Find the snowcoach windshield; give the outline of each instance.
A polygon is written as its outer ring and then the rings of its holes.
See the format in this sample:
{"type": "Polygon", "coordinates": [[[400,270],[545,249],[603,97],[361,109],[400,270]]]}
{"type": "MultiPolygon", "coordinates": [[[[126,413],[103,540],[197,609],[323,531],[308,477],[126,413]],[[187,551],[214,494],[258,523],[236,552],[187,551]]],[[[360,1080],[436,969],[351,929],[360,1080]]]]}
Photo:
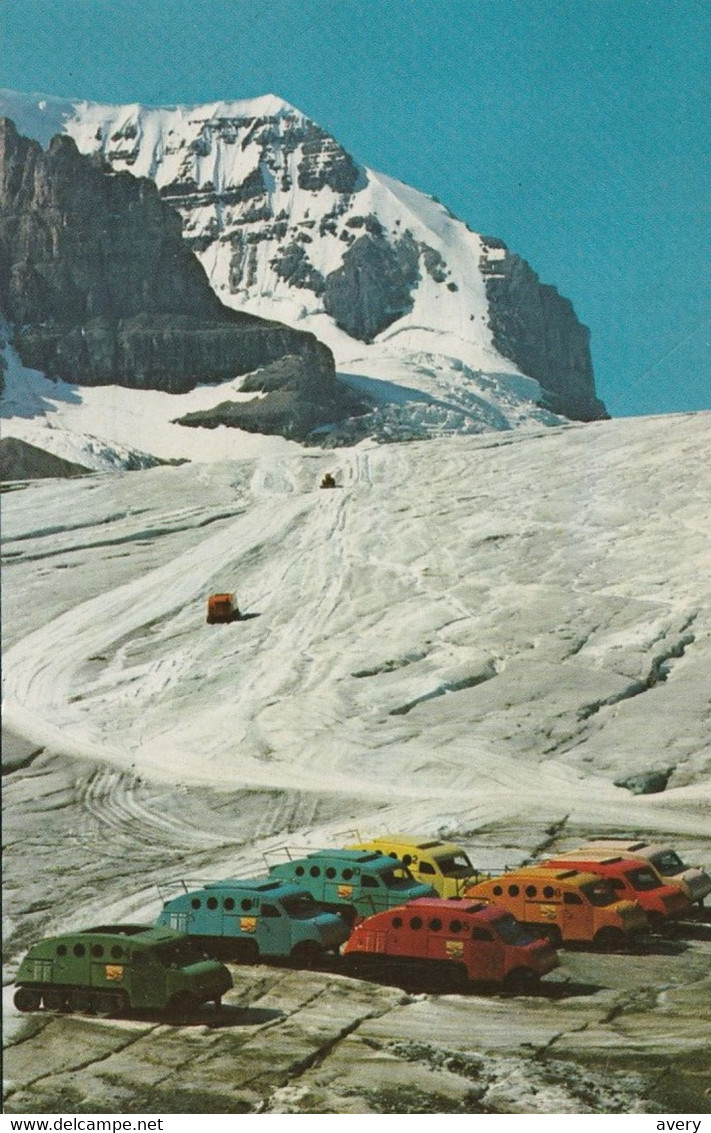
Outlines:
{"type": "Polygon", "coordinates": [[[151,956],[157,959],[164,966],[178,967],[200,962],[205,958],[204,953],[198,944],[190,940],[186,939],[160,945],[151,950],[151,956]]]}
{"type": "Polygon", "coordinates": [[[619,898],[615,890],[609,882],[605,880],[601,880],[594,882],[590,882],[584,883],[581,887],[581,892],[586,895],[591,904],[598,907],[603,907],[616,902],[619,898]]]}
{"type": "Polygon", "coordinates": [[[467,855],[463,851],[458,853],[441,857],[435,859],[442,873],[446,877],[466,877],[470,876],[475,872],[474,868],[467,855]]]}
{"type": "Polygon", "coordinates": [[[653,870],[647,867],[643,867],[638,869],[627,871],[626,877],[636,891],[649,891],[660,887],[662,883],[653,870]]]}
{"type": "Polygon", "coordinates": [[[406,868],[402,868],[396,869],[386,870],[378,874],[385,888],[392,890],[403,890],[410,889],[416,883],[411,873],[406,868]]]}
{"type": "Polygon", "coordinates": [[[496,920],[492,926],[504,943],[521,946],[531,943],[537,938],[534,932],[529,929],[525,928],[515,919],[513,915],[509,914],[496,920]]]}
{"type": "Polygon", "coordinates": [[[295,918],[311,918],[317,915],[319,911],[319,906],[310,893],[302,893],[290,897],[284,898],[281,902],[282,907],[288,916],[295,918]]]}
{"type": "Polygon", "coordinates": [[[688,868],[683,862],[677,853],[671,850],[658,852],[650,859],[652,863],[659,872],[666,875],[674,875],[679,873],[688,868]]]}

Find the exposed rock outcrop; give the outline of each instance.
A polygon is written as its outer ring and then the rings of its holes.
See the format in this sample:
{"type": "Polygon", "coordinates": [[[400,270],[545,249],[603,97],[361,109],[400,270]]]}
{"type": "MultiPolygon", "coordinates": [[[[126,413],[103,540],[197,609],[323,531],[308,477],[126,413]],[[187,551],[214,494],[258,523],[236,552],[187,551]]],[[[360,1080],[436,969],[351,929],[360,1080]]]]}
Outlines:
{"type": "Polygon", "coordinates": [[[314,431],[325,428],[350,417],[362,415],[371,407],[339,381],[333,382],[326,371],[319,377],[299,356],[287,356],[247,377],[241,386],[242,392],[260,392],[266,395],[247,401],[225,401],[212,409],[187,414],[178,420],[181,425],[214,428],[221,425],[262,433],[277,433],[295,441],[314,439],[314,431]]]}
{"type": "Polygon", "coordinates": [[[411,236],[407,234],[391,243],[379,233],[369,232],[358,237],[345,254],[341,267],[327,276],[324,289],[324,307],[339,327],[355,338],[368,342],[412,308],[412,291],[419,277],[419,250],[411,236]]]}
{"type": "Polygon", "coordinates": [[[20,136],[6,118],[0,125],[0,307],[16,325],[15,344],[23,364],[80,384],[117,384],[182,392],[201,382],[218,382],[251,371],[288,353],[301,357],[322,382],[324,374],[334,374],[331,352],[312,335],[223,307],[210,287],[205,272],[183,240],[180,218],[162,202],[153,181],[107,170],[101,158],[80,155],[72,138],[57,135],[45,153],[37,143],[20,136]]]}
{"type": "Polygon", "coordinates": [[[587,421],[608,417],[605,406],[596,396],[589,342],[589,329],[579,322],[570,301],[560,295],[555,287],[541,283],[538,276],[526,261],[509,251],[503,241],[485,236],[485,253],[482,264],[485,275],[490,324],[495,347],[518,366],[521,371],[539,381],[545,392],[545,406],[572,419],[587,421]],[[489,259],[487,254],[493,249],[499,254],[489,259]]]}
{"type": "Polygon", "coordinates": [[[3,482],[33,479],[58,478],[71,478],[90,474],[92,470],[79,464],[66,460],[17,438],[4,436],[0,441],[0,478],[3,482]]]}

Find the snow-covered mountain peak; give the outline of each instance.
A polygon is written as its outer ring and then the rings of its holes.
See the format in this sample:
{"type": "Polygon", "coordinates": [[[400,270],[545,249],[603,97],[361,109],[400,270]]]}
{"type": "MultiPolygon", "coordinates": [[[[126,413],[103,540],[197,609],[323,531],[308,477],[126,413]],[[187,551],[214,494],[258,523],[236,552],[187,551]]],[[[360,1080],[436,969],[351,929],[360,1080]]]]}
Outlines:
{"type": "Polygon", "coordinates": [[[57,131],[71,136],[82,154],[100,153],[113,170],[153,180],[164,202],[180,215],[184,239],[200,260],[214,292],[225,306],[313,334],[333,351],[338,371],[386,413],[387,428],[379,418],[373,435],[405,437],[517,427],[523,423],[565,418],[589,420],[606,415],[595,395],[587,329],[578,322],[571,305],[498,239],[475,232],[432,197],[357,162],[330,133],[274,93],[248,100],[222,100],[195,106],[114,105],[0,91],[0,113],[13,119],[19,131],[46,143],[57,131]]]}

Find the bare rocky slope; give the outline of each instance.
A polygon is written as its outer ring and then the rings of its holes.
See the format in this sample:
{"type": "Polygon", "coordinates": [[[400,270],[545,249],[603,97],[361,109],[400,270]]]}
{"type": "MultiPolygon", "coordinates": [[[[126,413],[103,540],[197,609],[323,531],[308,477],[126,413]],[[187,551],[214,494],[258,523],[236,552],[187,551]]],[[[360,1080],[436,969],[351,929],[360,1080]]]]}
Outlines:
{"type": "Polygon", "coordinates": [[[0,307],[15,326],[14,344],[24,363],[49,375],[81,384],[114,384],[179,392],[193,388],[199,382],[220,382],[286,356],[297,356],[323,385],[335,382],[331,353],[311,335],[223,307],[212,291],[201,266],[183,241],[179,219],[160,199],[153,182],[107,171],[101,159],[80,155],[72,139],[58,136],[45,152],[38,143],[20,136],[10,120],[2,120],[0,134],[0,307]]]}

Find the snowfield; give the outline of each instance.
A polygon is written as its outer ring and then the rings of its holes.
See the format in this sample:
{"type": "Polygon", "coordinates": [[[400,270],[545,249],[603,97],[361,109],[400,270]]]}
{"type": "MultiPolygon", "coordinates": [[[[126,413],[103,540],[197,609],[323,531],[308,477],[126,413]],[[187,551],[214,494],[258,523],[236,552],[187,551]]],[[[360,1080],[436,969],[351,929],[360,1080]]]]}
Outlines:
{"type": "MultiPolygon", "coordinates": [[[[482,869],[513,865],[552,846],[570,849],[583,834],[650,833],[709,866],[709,673],[711,669],[711,472],[705,457],[711,438],[711,414],[693,414],[345,449],[327,453],[290,447],[234,459],[21,485],[4,495],[4,725],[6,729],[6,980],[31,940],[57,930],[109,920],[152,920],[179,882],[262,874],[271,855],[284,847],[313,848],[396,830],[453,837],[482,869]],[[235,590],[243,618],[226,626],[205,624],[206,597],[221,590],[235,590]],[[665,791],[637,795],[614,782],[654,770],[669,775],[665,791]],[[335,473],[337,490],[318,490],[324,471],[335,473]]],[[[584,1103],[565,1075],[547,1090],[521,1049],[568,1030],[568,1058],[588,1057],[571,1035],[590,1012],[607,1045],[620,970],[598,961],[591,999],[567,1000],[565,1023],[537,999],[509,1005],[518,1023],[502,1056],[500,1027],[511,1028],[505,1001],[482,1000],[476,1010],[490,1029],[471,1032],[457,999],[424,997],[406,1009],[390,989],[356,994],[357,981],[320,983],[318,993],[375,1018],[387,1008],[389,1023],[369,1026],[374,1044],[389,1025],[421,1055],[425,1041],[447,1051],[495,1047],[502,1062],[490,1062],[490,1103],[504,1112],[643,1107],[644,1081],[599,1071],[594,1102],[584,1103]]],[[[60,1104],[22,1068],[28,1025],[7,1002],[7,1037],[20,1060],[11,1075],[15,1111],[60,1104]]],[[[673,996],[654,1018],[655,1052],[703,1050],[687,1014],[683,1039],[667,1033],[673,996]]],[[[685,960],[695,1013],[708,1010],[708,945],[694,945],[685,960]]],[[[350,1112],[343,1101],[306,1102],[286,1072],[273,1112],[350,1112]]],[[[676,960],[659,956],[633,963],[661,988],[676,960]]],[[[290,974],[269,993],[274,1010],[306,986],[290,974]]],[[[573,957],[563,979],[585,982],[584,956],[573,957]]],[[[240,996],[253,1003],[257,985],[240,972],[240,996]]],[[[72,1058],[52,1062],[57,1083],[72,1058]]],[[[70,1018],[43,1024],[68,1031],[70,1018]]],[[[112,1034],[142,1023],[114,1023],[112,1034]]]]}
{"type": "Polygon", "coordinates": [[[349,817],[373,829],[413,824],[427,830],[467,828],[537,809],[545,822],[569,816],[598,824],[696,832],[708,793],[709,540],[707,475],[701,461],[711,414],[560,428],[522,437],[451,438],[442,441],[167,468],[29,486],[5,497],[5,724],[34,744],[70,756],[78,755],[171,783],[338,791],[369,800],[349,817]],[[207,627],[204,615],[208,592],[235,590],[244,618],[236,624],[207,627]],[[666,792],[633,797],[612,780],[648,770],[670,770],[666,792]],[[316,490],[325,469],[335,472],[338,490],[316,490]]]}

